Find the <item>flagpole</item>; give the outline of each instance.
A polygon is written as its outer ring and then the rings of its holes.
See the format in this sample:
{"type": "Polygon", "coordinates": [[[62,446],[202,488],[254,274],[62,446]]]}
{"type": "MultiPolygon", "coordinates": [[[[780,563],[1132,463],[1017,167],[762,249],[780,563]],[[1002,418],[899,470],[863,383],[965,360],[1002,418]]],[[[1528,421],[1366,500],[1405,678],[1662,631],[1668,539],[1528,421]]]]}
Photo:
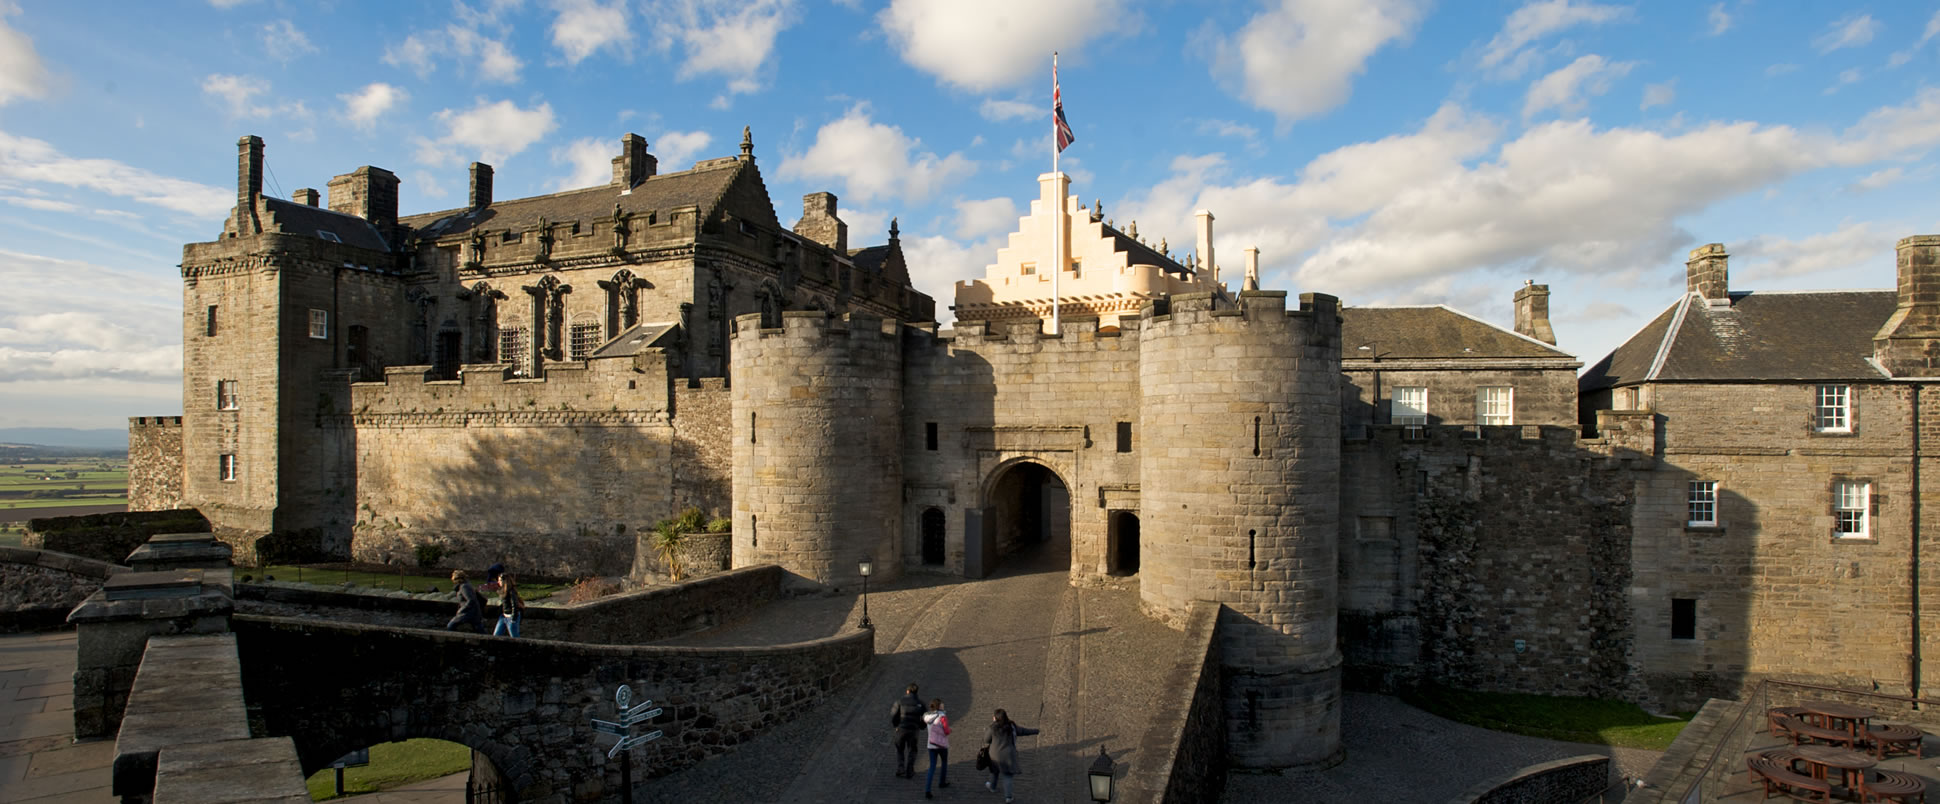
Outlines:
{"type": "MultiPolygon", "coordinates": [[[[1060,313],[1061,299],[1059,289],[1064,262],[1062,251],[1064,220],[1065,193],[1059,179],[1059,155],[1061,151],[1059,139],[1058,121],[1054,110],[1052,143],[1053,149],[1053,185],[1057,190],[1056,207],[1052,222],[1054,238],[1052,262],[1053,268],[1053,303],[1051,327],[1051,335],[1061,334],[1060,313]]],[[[1057,51],[1053,52],[1054,80],[1054,96],[1059,92],[1057,76],[1057,51]]]]}

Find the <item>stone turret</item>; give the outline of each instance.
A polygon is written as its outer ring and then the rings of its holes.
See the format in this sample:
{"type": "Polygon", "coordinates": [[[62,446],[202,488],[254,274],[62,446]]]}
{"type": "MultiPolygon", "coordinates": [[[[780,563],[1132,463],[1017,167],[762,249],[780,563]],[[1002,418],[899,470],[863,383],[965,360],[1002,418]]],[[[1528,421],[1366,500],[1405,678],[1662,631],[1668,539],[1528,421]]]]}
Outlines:
{"type": "Polygon", "coordinates": [[[1696,294],[1715,305],[1729,305],[1728,256],[1722,243],[1712,243],[1692,250],[1687,261],[1687,292],[1696,294]]]}
{"type": "Polygon", "coordinates": [[[1514,296],[1515,321],[1514,330],[1518,333],[1552,345],[1556,343],[1549,315],[1549,290],[1547,286],[1534,284],[1532,280],[1527,280],[1524,286],[1518,289],[1514,296]]]}
{"type": "Polygon", "coordinates": [[[1897,266],[1897,308],[1874,337],[1875,359],[1896,377],[1940,377],[1940,234],[1905,237],[1896,244],[1897,266]]]}

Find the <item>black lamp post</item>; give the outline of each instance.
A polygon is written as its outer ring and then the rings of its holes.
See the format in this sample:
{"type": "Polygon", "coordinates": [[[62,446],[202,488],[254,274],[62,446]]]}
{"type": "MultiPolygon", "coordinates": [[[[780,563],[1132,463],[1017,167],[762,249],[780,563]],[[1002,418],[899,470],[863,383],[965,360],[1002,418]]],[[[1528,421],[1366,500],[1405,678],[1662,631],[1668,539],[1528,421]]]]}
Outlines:
{"type": "Polygon", "coordinates": [[[1088,772],[1089,790],[1092,802],[1108,802],[1112,801],[1114,765],[1101,744],[1099,755],[1092,764],[1088,772]]]}
{"type": "Polygon", "coordinates": [[[858,568],[862,581],[862,616],[860,626],[866,628],[872,628],[873,626],[868,615],[867,598],[867,580],[872,573],[873,565],[870,558],[864,557],[859,561],[858,568]]]}

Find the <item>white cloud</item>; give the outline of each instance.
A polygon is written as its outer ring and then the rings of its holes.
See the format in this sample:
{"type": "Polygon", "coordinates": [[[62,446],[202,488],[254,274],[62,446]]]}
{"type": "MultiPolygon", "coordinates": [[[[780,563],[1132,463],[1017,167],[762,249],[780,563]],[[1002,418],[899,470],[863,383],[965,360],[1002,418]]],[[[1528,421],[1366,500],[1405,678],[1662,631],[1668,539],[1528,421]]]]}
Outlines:
{"type": "Polygon", "coordinates": [[[1536,55],[1527,45],[1556,32],[1580,25],[1595,25],[1622,19],[1631,12],[1628,7],[1575,2],[1571,0],[1542,0],[1529,3],[1511,14],[1506,20],[1503,28],[1485,47],[1479,66],[1502,78],[1517,78],[1534,66],[1536,55]]]}
{"type": "MultiPolygon", "coordinates": [[[[421,31],[410,34],[400,43],[387,47],[382,60],[389,64],[410,67],[422,78],[433,72],[439,59],[449,58],[456,64],[475,68],[479,77],[485,80],[503,83],[517,83],[523,63],[511,50],[504,40],[486,35],[477,28],[453,24],[440,31],[421,31]]],[[[480,19],[465,20],[477,24],[480,19]]]]}
{"type": "Polygon", "coordinates": [[[1797,64],[1791,63],[1775,63],[1767,67],[1764,72],[1766,78],[1775,77],[1793,72],[1799,68],[1797,64]]]}
{"type": "Polygon", "coordinates": [[[304,33],[296,28],[291,20],[282,19],[263,26],[261,30],[261,39],[264,47],[269,56],[285,63],[303,55],[319,52],[317,48],[313,45],[304,33]]]}
{"type": "Polygon", "coordinates": [[[213,74],[205,78],[202,87],[203,93],[223,102],[230,118],[245,119],[263,117],[270,113],[270,108],[255,104],[255,98],[269,91],[269,82],[256,76],[213,74]]]}
{"type": "Polygon", "coordinates": [[[1051,112],[1048,104],[1035,104],[1019,100],[986,99],[979,107],[980,115],[986,119],[998,122],[1044,116],[1047,120],[1051,112]]]}
{"type": "Polygon", "coordinates": [[[1852,68],[1841,71],[1838,75],[1836,82],[1825,89],[1822,94],[1830,95],[1835,93],[1846,86],[1859,82],[1863,78],[1863,74],[1858,68],[1852,68]]]}
{"type": "Polygon", "coordinates": [[[57,379],[81,379],[165,382],[178,382],[181,370],[179,279],[161,272],[141,273],[106,267],[87,262],[0,250],[0,278],[11,290],[0,302],[0,383],[57,379]],[[100,287],[115,287],[115,293],[98,293],[100,287]]]}
{"type": "Polygon", "coordinates": [[[920,202],[948,184],[973,174],[977,164],[957,151],[941,157],[931,152],[916,152],[921,142],[904,134],[900,128],[873,122],[866,105],[857,105],[843,117],[819,128],[814,144],[804,154],[784,156],[779,176],[798,179],[841,179],[845,185],[844,196],[863,202],[878,198],[899,198],[920,202]]]}
{"type": "Polygon", "coordinates": [[[551,31],[553,44],[561,50],[569,64],[575,65],[603,48],[622,50],[632,39],[625,0],[617,0],[609,5],[602,5],[594,0],[554,0],[552,5],[557,15],[551,31]]]}
{"type": "Polygon", "coordinates": [[[1900,167],[1892,167],[1870,173],[1852,184],[1849,189],[1855,192],[1868,192],[1884,188],[1900,181],[1905,178],[1905,170],[1900,167]]]}
{"type": "Polygon", "coordinates": [[[981,200],[957,200],[953,205],[957,214],[956,234],[959,238],[972,239],[994,234],[1007,234],[1016,229],[1020,218],[1014,200],[1005,196],[981,200]]]}
{"type": "Polygon", "coordinates": [[[40,98],[46,95],[51,79],[28,36],[5,24],[5,17],[12,13],[18,13],[18,9],[6,3],[0,3],[0,106],[16,98],[40,98]]]}
{"type": "Polygon", "coordinates": [[[1522,114],[1526,121],[1544,110],[1553,108],[1565,114],[1581,111],[1586,104],[1585,95],[1601,95],[1608,91],[1613,80],[1625,76],[1634,66],[1633,62],[1608,62],[1599,55],[1592,54],[1580,57],[1570,64],[1532,83],[1527,93],[1522,114]]]}
{"type": "Polygon", "coordinates": [[[795,23],[795,0],[651,0],[642,16],[654,21],[654,47],[670,53],[677,44],[684,57],[676,76],[683,81],[712,74],[727,80],[729,93],[751,93],[761,87],[760,77],[772,54],[778,34],[795,23]]]}
{"type": "Polygon", "coordinates": [[[1930,41],[1940,34],[1940,10],[1936,10],[1933,16],[1929,19],[1919,40],[1907,49],[1893,53],[1888,62],[1893,66],[1899,66],[1910,62],[1916,53],[1930,41]]]}
{"type": "Polygon", "coordinates": [[[45,183],[88,189],[204,218],[223,218],[234,204],[234,191],[160,175],[110,159],[77,159],[66,156],[45,141],[0,133],[0,177],[33,183],[45,183]]]}
{"type": "Polygon", "coordinates": [[[1751,280],[1770,280],[1854,269],[1883,260],[1892,262],[1894,237],[1876,230],[1868,222],[1846,223],[1836,231],[1817,234],[1794,240],[1778,235],[1763,235],[1733,247],[1734,271],[1751,280]]]}
{"type": "Polygon", "coordinates": [[[1733,18],[1726,11],[1722,2],[1712,6],[1708,14],[1707,21],[1710,27],[1708,32],[1712,36],[1720,35],[1729,30],[1733,23],[1733,18]]]}
{"type": "Polygon", "coordinates": [[[706,152],[712,143],[712,136],[706,132],[696,131],[686,132],[675,131],[662,133],[654,147],[656,156],[660,161],[662,171],[670,172],[687,169],[696,157],[706,152]]]}
{"type": "Polygon", "coordinates": [[[12,196],[0,196],[0,202],[35,210],[68,213],[79,213],[83,209],[77,205],[67,202],[44,198],[12,196]]]}
{"type": "Polygon", "coordinates": [[[939,323],[947,323],[954,317],[948,308],[955,300],[954,283],[961,279],[983,278],[992,256],[1003,244],[994,239],[968,243],[961,243],[944,236],[903,236],[901,243],[914,287],[935,299],[939,323]]]}
{"type": "Polygon", "coordinates": [[[409,97],[404,89],[383,82],[374,82],[353,93],[339,94],[338,98],[343,102],[346,119],[354,125],[367,131],[371,130],[382,115],[409,97]]]}
{"type": "Polygon", "coordinates": [[[220,9],[228,9],[236,7],[245,3],[252,2],[252,0],[209,0],[209,4],[213,7],[220,9]]]}
{"type": "Polygon", "coordinates": [[[1813,45],[1819,52],[1824,53],[1843,48],[1860,46],[1870,43],[1880,28],[1880,24],[1868,15],[1862,15],[1844,17],[1833,23],[1827,31],[1813,40],[1813,45]]]}
{"type": "Polygon", "coordinates": [[[446,197],[449,193],[437,176],[429,171],[420,169],[413,172],[410,179],[410,185],[418,192],[429,198],[440,199],[446,197]]]}
{"type": "Polygon", "coordinates": [[[596,138],[583,138],[552,150],[551,159],[555,165],[570,165],[570,170],[566,175],[553,181],[549,186],[552,192],[610,184],[612,177],[611,162],[615,155],[614,149],[603,140],[596,138]]]}
{"type": "Polygon", "coordinates": [[[1210,53],[1215,77],[1237,95],[1257,107],[1274,113],[1282,127],[1332,110],[1348,98],[1354,78],[1365,70],[1366,61],[1384,44],[1410,36],[1423,11],[1415,0],[1279,0],[1228,36],[1204,28],[1196,38],[1198,47],[1210,53]]]}
{"type": "Polygon", "coordinates": [[[1647,85],[1644,90],[1639,110],[1646,110],[1655,106],[1667,105],[1674,101],[1676,94],[1676,78],[1669,81],[1647,85]]]}
{"type": "Polygon", "coordinates": [[[444,135],[434,140],[419,137],[417,158],[426,165],[439,166],[472,159],[493,163],[519,153],[551,132],[558,126],[548,102],[529,109],[522,109],[508,99],[489,104],[482,99],[473,108],[462,112],[451,109],[440,110],[433,118],[446,129],[444,135]]]}
{"type": "Polygon", "coordinates": [[[1126,9],[1123,0],[1097,0],[1093,2],[1042,2],[1038,0],[892,0],[876,19],[906,63],[956,87],[976,92],[986,92],[1033,80],[1049,83],[1047,54],[1061,50],[1067,58],[1080,53],[1086,43],[1097,37],[1119,33],[1136,24],[1136,17],[1126,9]]]}

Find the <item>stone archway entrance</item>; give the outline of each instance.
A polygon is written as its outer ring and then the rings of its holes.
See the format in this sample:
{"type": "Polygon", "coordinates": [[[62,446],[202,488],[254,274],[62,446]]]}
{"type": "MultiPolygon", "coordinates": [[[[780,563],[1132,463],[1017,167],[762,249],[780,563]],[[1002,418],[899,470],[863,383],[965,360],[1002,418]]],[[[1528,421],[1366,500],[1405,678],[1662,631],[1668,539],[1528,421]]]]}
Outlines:
{"type": "Polygon", "coordinates": [[[1068,571],[1070,564],[1070,495],[1067,484],[1047,466],[1029,461],[1020,461],[1000,467],[986,483],[985,504],[981,512],[979,533],[966,540],[966,574],[982,578],[1002,565],[1029,566],[1025,571],[1068,571]]]}

